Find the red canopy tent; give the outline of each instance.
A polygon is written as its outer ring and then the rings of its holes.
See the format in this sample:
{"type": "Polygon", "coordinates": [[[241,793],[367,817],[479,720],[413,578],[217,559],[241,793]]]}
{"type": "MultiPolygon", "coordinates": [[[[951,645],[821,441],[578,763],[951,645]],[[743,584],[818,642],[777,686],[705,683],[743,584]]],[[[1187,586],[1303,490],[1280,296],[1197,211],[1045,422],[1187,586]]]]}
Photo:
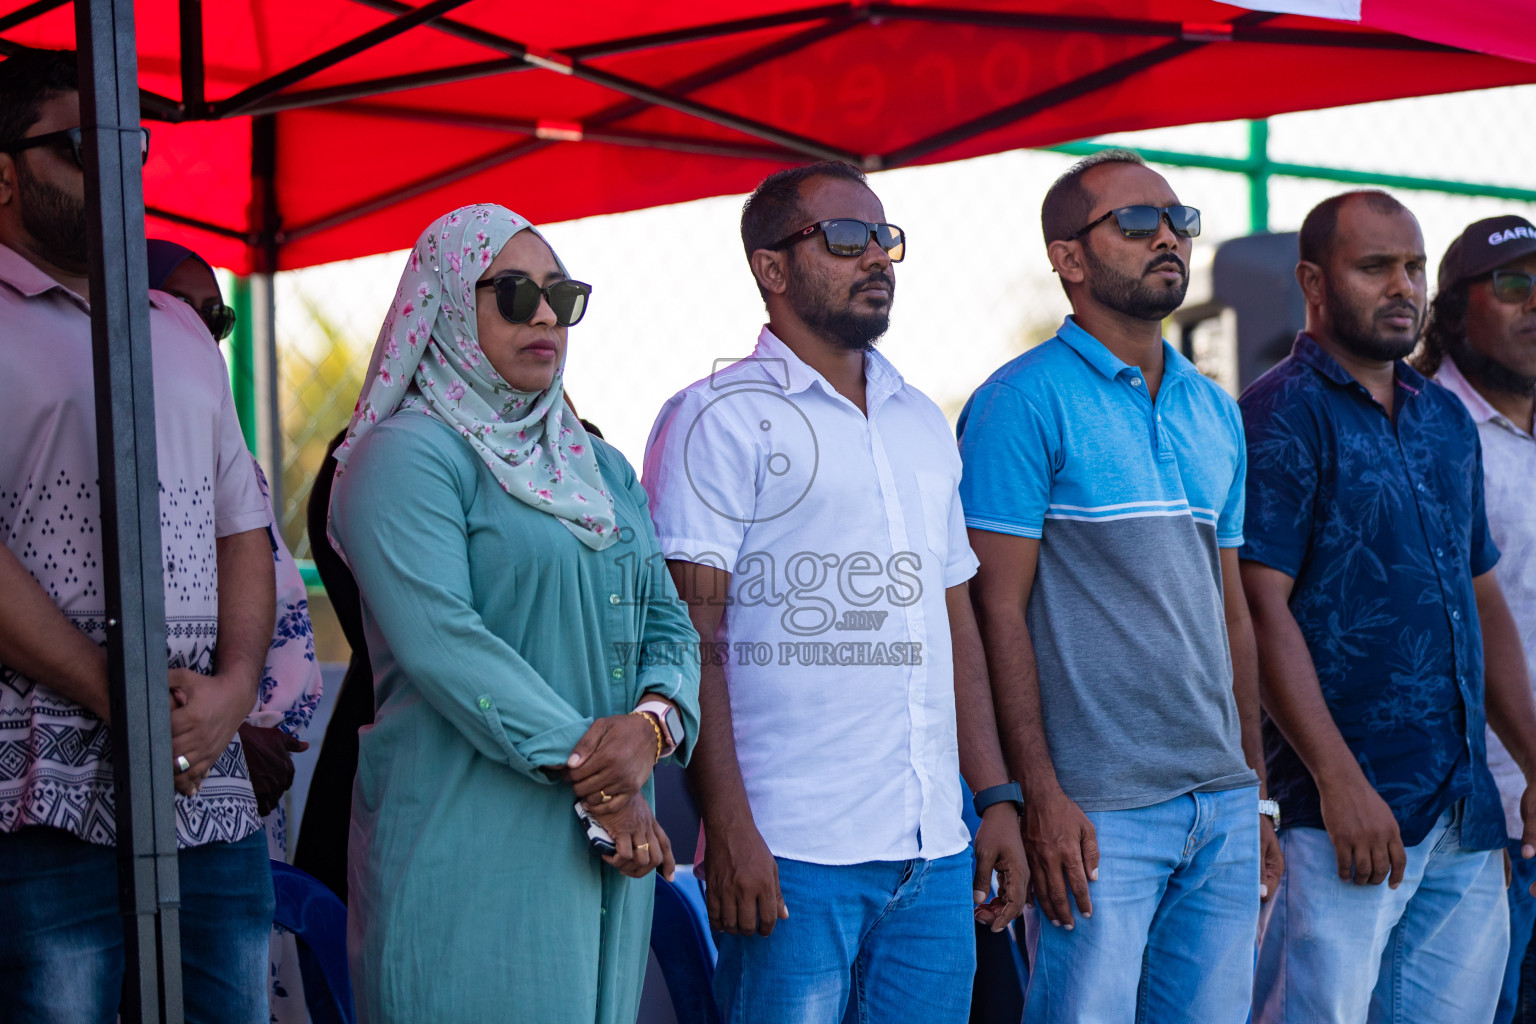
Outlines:
{"type": "MultiPolygon", "coordinates": [[[[1438,0],[1365,0],[1359,23],[1254,11],[1204,0],[1077,3],[1060,0],[915,0],[808,4],[792,0],[514,5],[495,0],[229,0],[140,0],[137,12],[139,79],[155,137],[144,180],[153,233],[180,239],[235,271],[298,267],[405,246],[444,207],[489,197],[509,202],[536,221],[551,221],[744,191],[775,167],[829,156],[875,169],[931,163],[1127,130],[1536,81],[1536,36],[1526,30],[1536,7],[1530,0],[1490,0],[1473,20],[1438,0]]],[[[0,4],[0,42],[73,46],[75,24],[66,0],[0,4]]],[[[1339,7],[1339,0],[1291,0],[1289,8],[1339,7]]]]}
{"type": "Polygon", "coordinates": [[[807,6],[779,0],[519,5],[494,0],[219,0],[82,0],[0,0],[0,55],[20,44],[80,48],[91,252],[91,299],[97,391],[104,580],[126,950],[125,1020],[181,1020],[176,846],[172,802],[153,400],[143,243],[146,211],[155,234],[181,238],[218,263],[242,271],[297,267],[403,247],[444,207],[490,197],[543,222],[747,190],[770,169],[810,159],[844,158],[872,170],[949,160],[1101,133],[1536,81],[1535,0],[1479,0],[1476,22],[1435,0],[1316,0],[1266,0],[1301,14],[1260,12],[1204,0],[1137,0],[1102,6],[1058,0],[863,0],[807,6]],[[137,127],[141,111],[156,133],[140,191],[137,127]],[[1315,17],[1318,10],[1360,16],[1356,22],[1315,17]]]}

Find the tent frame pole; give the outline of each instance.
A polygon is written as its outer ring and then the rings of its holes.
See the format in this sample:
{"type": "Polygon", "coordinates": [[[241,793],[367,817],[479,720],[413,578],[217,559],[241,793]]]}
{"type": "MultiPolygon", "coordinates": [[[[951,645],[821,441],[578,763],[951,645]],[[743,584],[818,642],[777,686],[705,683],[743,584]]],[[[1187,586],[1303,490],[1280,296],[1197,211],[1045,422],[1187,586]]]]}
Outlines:
{"type": "Polygon", "coordinates": [[[267,478],[271,503],[281,523],[284,514],[283,449],[279,371],[276,338],[275,275],[278,269],[279,251],[285,237],[282,230],[277,193],[277,122],[274,114],[252,118],[252,190],[256,233],[250,303],[253,377],[254,381],[257,455],[267,478]]]}
{"type": "Polygon", "coordinates": [[[404,13],[384,24],[252,85],[224,100],[209,105],[213,116],[223,119],[239,115],[258,102],[303,79],[334,66],[470,1],[468,0],[434,0],[427,4],[404,13]]]}
{"type": "Polygon", "coordinates": [[[202,0],[178,0],[181,84],[182,90],[181,106],[185,118],[197,120],[206,116],[207,108],[205,89],[205,51],[203,25],[202,0]]]}
{"type": "MultiPolygon", "coordinates": [[[[285,237],[289,240],[297,240],[371,213],[385,206],[414,197],[561,143],[543,139],[530,139],[498,150],[451,171],[432,174],[310,222],[287,229],[285,237]]],[[[783,39],[770,42],[729,60],[723,61],[667,84],[669,90],[686,93],[723,81],[774,59],[840,33],[858,23],[856,19],[825,22],[783,39]]],[[[637,100],[624,100],[596,113],[582,123],[584,131],[628,118],[648,108],[648,104],[637,100]]]]}
{"type": "Polygon", "coordinates": [[[89,241],[89,272],[108,667],[111,706],[119,894],[124,921],[125,963],[123,1019],[131,1024],[182,1021],[178,859],[172,762],[151,339],[150,335],[133,0],[75,0],[89,241]]]}

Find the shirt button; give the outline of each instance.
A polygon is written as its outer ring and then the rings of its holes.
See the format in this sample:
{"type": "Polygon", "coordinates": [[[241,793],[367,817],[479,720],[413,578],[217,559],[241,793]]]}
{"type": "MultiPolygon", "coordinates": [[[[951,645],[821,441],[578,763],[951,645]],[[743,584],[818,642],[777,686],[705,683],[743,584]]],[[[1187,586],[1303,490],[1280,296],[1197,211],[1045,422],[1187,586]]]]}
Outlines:
{"type": "Polygon", "coordinates": [[[1435,550],[1436,557],[1443,557],[1443,548],[1437,547],[1435,550]]]}
{"type": "Polygon", "coordinates": [[[611,676],[615,680],[622,680],[624,677],[624,671],[622,667],[617,667],[612,670],[611,676]]]}
{"type": "Polygon", "coordinates": [[[491,700],[485,696],[481,696],[478,700],[478,706],[483,710],[489,710],[492,706],[491,700]]]}
{"type": "Polygon", "coordinates": [[[1421,482],[1416,485],[1416,489],[1420,492],[1425,491],[1425,485],[1421,482]]]}
{"type": "Polygon", "coordinates": [[[1452,610],[1452,616],[1453,620],[1458,620],[1462,617],[1459,610],[1452,610]]]}
{"type": "Polygon", "coordinates": [[[1142,378],[1133,378],[1131,382],[1133,386],[1137,386],[1138,387],[1142,385],[1142,378]]]}
{"type": "Polygon", "coordinates": [[[611,594],[609,597],[610,604],[616,606],[621,603],[621,598],[619,594],[611,594]]]}
{"type": "Polygon", "coordinates": [[[607,911],[606,907],[602,907],[600,910],[600,916],[605,916],[607,911]]]}

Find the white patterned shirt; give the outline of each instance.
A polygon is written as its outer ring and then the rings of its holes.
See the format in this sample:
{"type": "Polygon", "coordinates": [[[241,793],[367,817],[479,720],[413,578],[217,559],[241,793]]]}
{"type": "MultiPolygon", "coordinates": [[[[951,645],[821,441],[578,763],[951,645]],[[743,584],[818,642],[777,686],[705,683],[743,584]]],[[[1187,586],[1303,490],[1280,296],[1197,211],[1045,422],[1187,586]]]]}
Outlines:
{"type": "MultiPolygon", "coordinates": [[[[91,329],[88,304],[14,251],[0,246],[0,400],[0,538],[75,625],[99,644],[106,638],[91,329]]],[[[162,292],[150,293],[168,665],[210,672],[218,633],[216,538],[267,527],[270,520],[240,432],[223,359],[190,306],[162,292]]],[[[116,832],[110,729],[93,713],[4,665],[0,665],[0,833],[34,825],[58,827],[94,844],[114,845],[116,832]]],[[[261,826],[238,736],[214,765],[196,797],[176,799],[178,845],[185,847],[244,838],[261,826]]]]}
{"type": "MultiPolygon", "coordinates": [[[[1496,410],[1463,376],[1452,359],[1446,358],[1434,379],[1462,400],[1478,427],[1483,457],[1485,502],[1489,531],[1501,554],[1497,570],[1498,580],[1520,634],[1529,672],[1536,683],[1536,439],[1496,410]]],[[[1488,764],[1501,796],[1509,837],[1519,838],[1524,830],[1518,806],[1527,783],[1520,769],[1490,727],[1487,736],[1488,764]]]]}

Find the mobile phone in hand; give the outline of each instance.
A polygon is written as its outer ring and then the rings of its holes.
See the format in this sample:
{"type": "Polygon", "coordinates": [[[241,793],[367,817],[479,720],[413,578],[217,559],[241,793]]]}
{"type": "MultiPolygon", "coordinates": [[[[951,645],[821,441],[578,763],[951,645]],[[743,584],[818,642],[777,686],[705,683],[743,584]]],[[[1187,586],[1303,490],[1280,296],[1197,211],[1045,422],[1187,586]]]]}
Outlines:
{"type": "Polygon", "coordinates": [[[588,843],[595,852],[601,855],[612,855],[616,853],[616,846],[611,835],[606,828],[590,815],[581,801],[577,801],[574,806],[575,813],[584,830],[588,843]]]}

